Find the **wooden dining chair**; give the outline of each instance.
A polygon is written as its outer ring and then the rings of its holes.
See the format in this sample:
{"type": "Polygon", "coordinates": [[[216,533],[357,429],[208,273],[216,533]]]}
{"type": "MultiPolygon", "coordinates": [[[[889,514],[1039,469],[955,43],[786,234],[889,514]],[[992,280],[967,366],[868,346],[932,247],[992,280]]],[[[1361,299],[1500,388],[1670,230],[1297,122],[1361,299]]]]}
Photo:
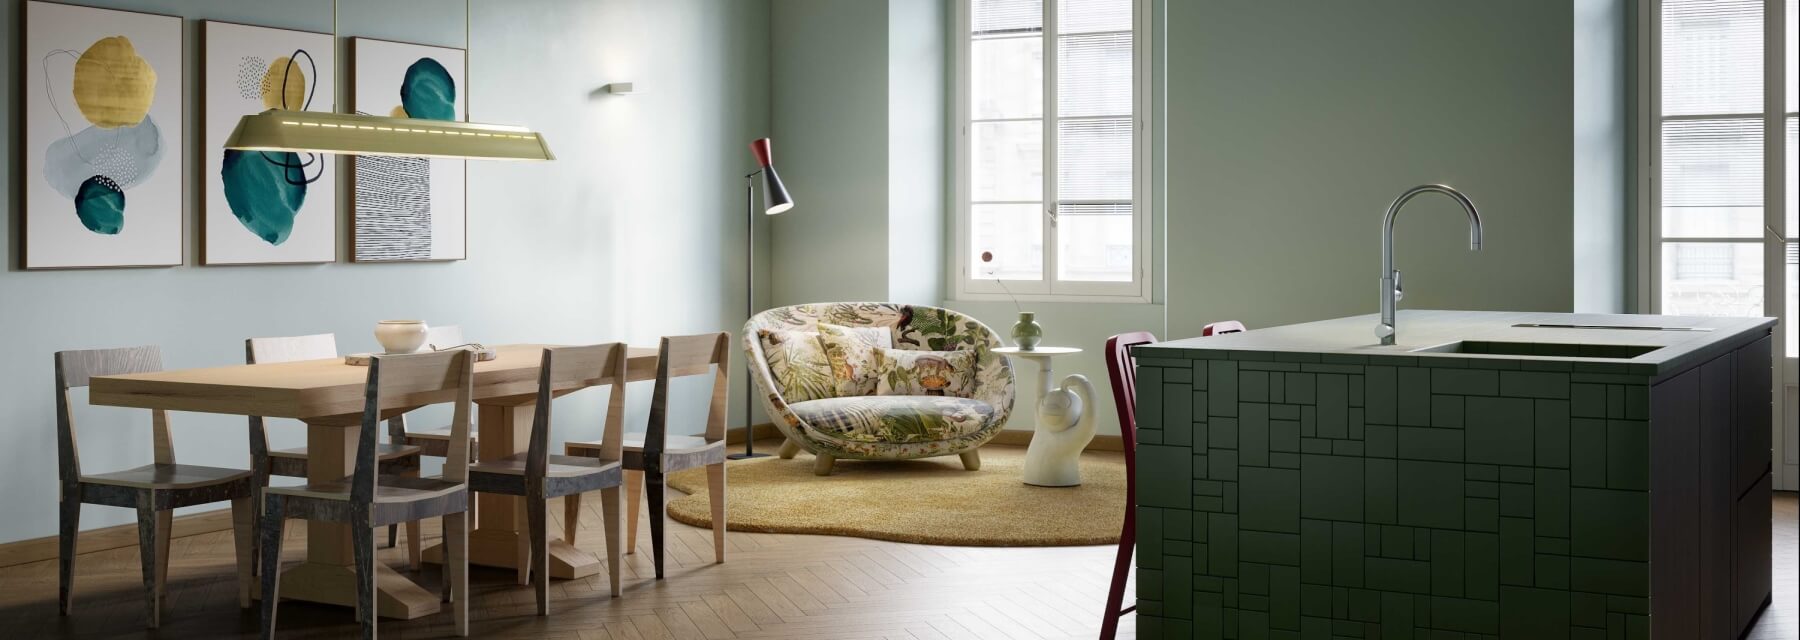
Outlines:
{"type": "MultiPolygon", "coordinates": [[[[409,430],[406,416],[402,414],[391,417],[388,421],[390,444],[419,447],[424,455],[446,457],[450,428],[446,426],[432,429],[409,430]]],[[[467,344],[461,327],[456,325],[429,327],[425,350],[442,350],[467,344]]],[[[469,448],[471,452],[478,452],[477,434],[478,424],[471,421],[470,441],[469,448]]],[[[479,458],[478,453],[472,453],[474,460],[479,458]]]]}
{"type": "MultiPolygon", "coordinates": [[[[245,341],[246,364],[263,364],[338,358],[338,352],[334,335],[329,333],[302,336],[251,338],[245,341]]],[[[251,416],[249,420],[250,448],[255,480],[259,491],[267,487],[270,475],[304,478],[308,477],[308,449],[303,447],[270,451],[263,417],[251,416]]],[[[420,472],[421,449],[415,446],[382,444],[377,451],[381,474],[417,476],[420,472]]],[[[409,567],[416,571],[421,565],[421,536],[418,522],[406,522],[409,567]]],[[[397,544],[396,526],[389,526],[388,544],[391,548],[397,544]]]]}
{"type": "MultiPolygon", "coordinates": [[[[708,489],[716,563],[725,562],[726,509],[725,424],[729,391],[729,334],[721,333],[661,338],[656,377],[646,432],[625,434],[622,443],[626,490],[626,554],[635,550],[639,496],[647,485],[655,578],[664,578],[664,476],[668,473],[703,466],[707,467],[708,489]],[[673,436],[667,434],[670,384],[672,378],[709,374],[714,374],[708,414],[702,436],[673,436]]],[[[565,540],[571,543],[581,506],[577,495],[565,498],[565,540]]],[[[566,443],[565,453],[572,456],[603,457],[603,442],[566,443]]]]}
{"type": "Polygon", "coordinates": [[[357,439],[353,475],[347,479],[268,488],[263,493],[264,508],[260,530],[262,548],[262,638],[273,638],[276,621],[283,522],[289,518],[340,523],[350,526],[356,579],[356,608],[364,639],[375,639],[377,620],[373,531],[379,526],[442,516],[445,546],[444,598],[454,603],[453,618],[457,635],[468,636],[467,562],[468,558],[468,454],[466,440],[473,390],[473,355],[466,351],[450,352],[375,356],[369,366],[365,388],[365,406],[357,439]],[[448,393],[453,399],[452,443],[442,476],[426,478],[380,475],[376,454],[382,405],[440,403],[448,393]]]}
{"type": "Polygon", "coordinates": [[[1136,487],[1135,456],[1137,423],[1135,417],[1136,389],[1135,385],[1136,369],[1129,349],[1139,345],[1156,343],[1155,335],[1147,332],[1130,332],[1108,338],[1104,352],[1120,427],[1126,470],[1126,499],[1124,520],[1110,584],[1100,635],[1101,640],[1110,640],[1116,635],[1119,618],[1135,610],[1135,605],[1122,608],[1135,542],[1136,510],[1136,487]]]}
{"type": "Polygon", "coordinates": [[[173,509],[230,500],[235,531],[240,607],[249,608],[254,524],[252,471],[177,463],[166,411],[152,409],[153,464],[110,473],[82,474],[68,391],[88,386],[92,377],[161,371],[160,350],[154,346],[140,347],[56,352],[54,358],[60,503],[59,606],[62,616],[71,613],[81,504],[92,504],[136,509],[148,628],[159,627],[160,603],[167,579],[173,509]]]}
{"type": "Polygon", "coordinates": [[[620,594],[619,488],[622,484],[622,443],[627,353],[622,342],[598,345],[544,349],[541,361],[537,397],[527,452],[495,460],[482,460],[470,467],[469,483],[472,491],[519,496],[526,507],[529,539],[528,562],[520,562],[520,577],[528,576],[535,590],[539,616],[548,615],[549,582],[547,500],[601,490],[611,596],[620,594]],[[612,384],[599,455],[592,457],[548,454],[548,440],[552,422],[552,401],[558,392],[601,385],[612,384]]]}

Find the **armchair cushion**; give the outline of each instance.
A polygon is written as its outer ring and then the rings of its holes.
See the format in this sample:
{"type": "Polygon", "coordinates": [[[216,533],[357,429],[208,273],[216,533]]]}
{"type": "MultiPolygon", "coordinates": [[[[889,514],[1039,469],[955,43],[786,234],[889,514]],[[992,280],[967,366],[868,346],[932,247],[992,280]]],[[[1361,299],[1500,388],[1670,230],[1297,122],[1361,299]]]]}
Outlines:
{"type": "Polygon", "coordinates": [[[809,426],[832,438],[852,442],[894,444],[945,441],[980,432],[998,419],[995,407],[975,399],[939,396],[863,396],[813,400],[789,405],[792,412],[809,426]]]}
{"type": "Polygon", "coordinates": [[[881,327],[844,327],[820,323],[816,331],[795,331],[775,329],[758,329],[770,371],[785,398],[802,401],[848,396],[869,395],[876,390],[873,349],[891,344],[891,332],[881,327]]]}
{"type": "Polygon", "coordinates": [[[974,350],[936,351],[889,349],[877,349],[878,362],[876,396],[946,396],[967,398],[973,395],[977,355],[974,350]]]}

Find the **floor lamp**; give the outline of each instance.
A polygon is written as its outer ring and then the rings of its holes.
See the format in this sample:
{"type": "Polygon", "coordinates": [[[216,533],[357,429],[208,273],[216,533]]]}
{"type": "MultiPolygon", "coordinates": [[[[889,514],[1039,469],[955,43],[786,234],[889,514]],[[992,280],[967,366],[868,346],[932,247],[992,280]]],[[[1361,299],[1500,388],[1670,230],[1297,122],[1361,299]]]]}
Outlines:
{"type": "MultiPolygon", "coordinates": [[[[780,214],[792,208],[793,201],[772,164],[769,138],[762,138],[751,142],[750,147],[759,165],[758,169],[746,175],[747,250],[746,255],[747,319],[755,314],[754,253],[756,206],[755,189],[758,175],[763,179],[763,214],[768,215],[780,214]]],[[[767,453],[756,453],[753,448],[754,434],[753,408],[754,378],[747,374],[746,379],[745,418],[745,452],[728,455],[732,459],[767,457],[767,453]]]]}

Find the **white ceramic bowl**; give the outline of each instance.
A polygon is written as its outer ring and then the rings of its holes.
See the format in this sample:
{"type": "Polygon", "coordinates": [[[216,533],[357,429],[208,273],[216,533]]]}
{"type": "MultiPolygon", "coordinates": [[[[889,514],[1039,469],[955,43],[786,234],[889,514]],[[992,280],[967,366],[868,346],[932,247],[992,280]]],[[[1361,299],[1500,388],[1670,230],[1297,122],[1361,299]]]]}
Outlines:
{"type": "Polygon", "coordinates": [[[375,337],[388,354],[408,354],[416,352],[424,345],[430,328],[423,320],[384,320],[377,323],[374,333],[375,337]]]}

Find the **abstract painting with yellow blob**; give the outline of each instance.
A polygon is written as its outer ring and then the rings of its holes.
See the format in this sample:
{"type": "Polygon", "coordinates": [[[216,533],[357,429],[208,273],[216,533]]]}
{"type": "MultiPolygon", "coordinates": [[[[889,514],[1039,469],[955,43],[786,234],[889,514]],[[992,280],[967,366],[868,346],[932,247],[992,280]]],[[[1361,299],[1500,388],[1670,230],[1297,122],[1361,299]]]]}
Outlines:
{"type": "Polygon", "coordinates": [[[205,56],[203,63],[203,142],[205,198],[202,208],[202,264],[277,264],[332,262],[336,257],[335,173],[332,155],[306,152],[241,151],[221,147],[242,117],[272,109],[331,112],[335,109],[336,86],[333,36],[326,34],[208,21],[204,22],[205,56]]]}
{"type": "Polygon", "coordinates": [[[24,266],[31,269],[124,266],[169,266],[182,264],[182,35],[180,18],[33,1],[27,3],[25,71],[26,187],[24,266]]]}

